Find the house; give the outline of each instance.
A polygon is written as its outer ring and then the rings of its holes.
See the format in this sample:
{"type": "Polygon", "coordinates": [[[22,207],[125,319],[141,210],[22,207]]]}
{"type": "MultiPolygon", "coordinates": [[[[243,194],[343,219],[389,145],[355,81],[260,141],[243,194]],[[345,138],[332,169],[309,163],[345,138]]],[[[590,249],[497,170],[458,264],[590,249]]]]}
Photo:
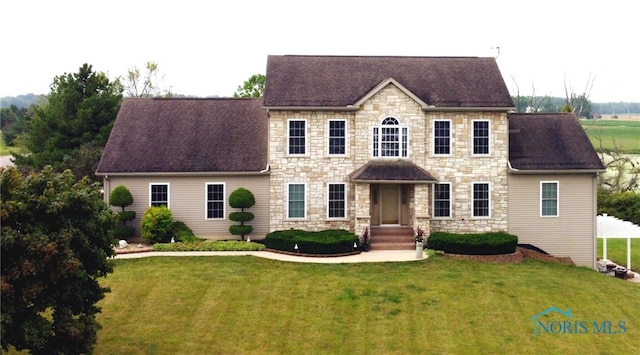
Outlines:
{"type": "Polygon", "coordinates": [[[294,228],[309,230],[340,228],[360,233],[369,226],[372,240],[394,230],[411,235],[417,226],[426,231],[478,232],[503,230],[519,236],[521,243],[529,243],[558,256],[571,256],[577,264],[595,267],[596,178],[603,167],[574,114],[535,115],[513,114],[513,102],[494,58],[459,57],[318,56],[268,56],[264,99],[125,99],[96,173],[105,177],[106,192],[122,184],[131,189],[139,216],[149,205],[168,204],[176,219],[183,221],[199,236],[214,239],[230,239],[227,196],[237,187],[246,187],[256,195],[254,227],[254,239],[271,231],[294,228]]]}

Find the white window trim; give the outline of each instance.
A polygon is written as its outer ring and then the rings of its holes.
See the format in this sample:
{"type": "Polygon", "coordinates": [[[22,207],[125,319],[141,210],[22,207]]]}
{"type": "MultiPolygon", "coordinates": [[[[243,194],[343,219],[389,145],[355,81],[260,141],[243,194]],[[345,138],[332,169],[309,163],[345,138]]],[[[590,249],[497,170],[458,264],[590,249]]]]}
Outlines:
{"type": "Polygon", "coordinates": [[[451,119],[436,119],[431,122],[431,137],[432,143],[430,148],[432,156],[439,157],[448,157],[452,156],[453,148],[453,125],[451,119]],[[449,154],[437,154],[435,144],[436,144],[435,127],[435,122],[445,122],[449,122],[449,154]]]}
{"type": "Polygon", "coordinates": [[[433,185],[434,187],[432,190],[432,204],[431,204],[433,219],[443,220],[446,219],[452,219],[453,217],[453,212],[452,207],[453,203],[452,199],[453,195],[453,190],[452,186],[453,186],[451,182],[438,182],[437,186],[438,185],[449,185],[449,196],[450,194],[449,203],[449,211],[450,215],[448,216],[435,216],[435,201],[436,197],[435,190],[435,185],[433,185]]]}
{"type": "Polygon", "coordinates": [[[325,197],[326,205],[326,218],[329,220],[343,220],[347,219],[348,213],[348,207],[347,203],[348,195],[348,185],[344,182],[328,182],[326,186],[326,199],[325,197]],[[330,185],[344,185],[344,216],[340,217],[330,217],[329,214],[330,213],[329,208],[330,185]]]}
{"type": "Polygon", "coordinates": [[[307,157],[310,155],[309,150],[309,127],[308,120],[303,118],[297,119],[299,118],[291,118],[287,120],[286,131],[286,155],[292,157],[307,157]],[[305,154],[290,154],[290,123],[293,121],[305,121],[305,154]]]}
{"type": "Polygon", "coordinates": [[[556,218],[560,216],[560,186],[559,181],[540,181],[539,196],[539,213],[541,218],[556,218]],[[542,190],[543,184],[556,184],[556,215],[543,215],[543,192],[542,190]]]}
{"type": "Polygon", "coordinates": [[[227,214],[226,207],[228,199],[226,192],[226,182],[205,182],[205,193],[204,212],[205,220],[214,220],[218,221],[227,219],[227,214]],[[222,185],[223,191],[223,218],[208,218],[208,204],[209,203],[208,196],[208,187],[211,185],[222,185]]]}
{"type": "Polygon", "coordinates": [[[308,211],[308,187],[307,183],[303,182],[288,182],[286,185],[286,199],[285,204],[286,202],[285,220],[306,220],[308,211]],[[289,212],[289,195],[290,197],[289,191],[291,185],[304,185],[304,217],[290,217],[289,212]]]}
{"type": "Polygon", "coordinates": [[[493,144],[492,135],[491,124],[491,120],[485,119],[473,119],[470,127],[471,131],[470,138],[471,136],[470,147],[471,155],[478,157],[484,157],[491,156],[493,149],[492,142],[493,144]],[[488,122],[488,141],[489,139],[488,145],[489,153],[485,154],[478,154],[474,153],[474,147],[475,149],[474,140],[475,137],[474,132],[474,122],[488,122]]]}
{"type": "Polygon", "coordinates": [[[492,186],[490,182],[486,181],[474,181],[471,183],[470,198],[471,202],[470,205],[471,211],[471,215],[473,219],[490,219],[492,215],[492,186]],[[474,206],[474,184],[487,184],[488,188],[488,216],[476,216],[474,206]]]}
{"type": "Polygon", "coordinates": [[[374,153],[373,144],[370,147],[371,151],[370,154],[371,158],[380,159],[408,159],[411,155],[411,150],[410,139],[411,131],[409,126],[403,125],[399,119],[396,116],[388,115],[381,120],[378,125],[372,127],[370,134],[372,144],[373,142],[374,132],[375,128],[378,128],[378,139],[377,146],[378,156],[375,156],[374,153]],[[398,128],[398,137],[399,139],[398,144],[399,144],[398,148],[399,156],[381,156],[382,132],[382,128],[388,128],[393,127],[398,128]],[[381,124],[388,118],[394,118],[398,123],[398,125],[385,125],[381,124]],[[407,147],[407,152],[406,156],[402,156],[403,147],[403,143],[406,143],[407,147]],[[403,142],[403,129],[407,129],[406,142],[403,142]]]}
{"type": "Polygon", "coordinates": [[[151,182],[149,183],[148,194],[148,206],[151,207],[152,205],[152,186],[155,185],[166,185],[167,187],[167,208],[171,209],[170,208],[171,195],[170,190],[171,190],[170,186],[170,183],[166,182],[151,182]]]}
{"type": "Polygon", "coordinates": [[[327,133],[326,136],[327,147],[326,152],[327,156],[332,157],[344,157],[348,155],[349,140],[348,139],[349,136],[348,131],[348,123],[347,119],[341,119],[335,118],[337,119],[329,119],[327,123],[326,130],[327,133]],[[330,133],[330,128],[331,122],[335,122],[333,121],[341,121],[345,123],[345,138],[344,136],[345,144],[345,153],[343,154],[334,154],[330,153],[330,146],[331,148],[330,141],[331,138],[330,133]]]}

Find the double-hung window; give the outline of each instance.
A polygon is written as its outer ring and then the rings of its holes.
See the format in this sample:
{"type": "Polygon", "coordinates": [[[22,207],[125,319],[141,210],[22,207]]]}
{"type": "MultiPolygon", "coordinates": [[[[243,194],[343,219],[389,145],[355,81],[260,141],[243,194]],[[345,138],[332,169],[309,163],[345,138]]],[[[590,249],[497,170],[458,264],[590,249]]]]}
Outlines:
{"type": "Polygon", "coordinates": [[[559,202],[559,183],[556,181],[542,181],[540,185],[540,215],[543,217],[555,217],[559,216],[558,206],[559,202]]]}
{"type": "Polygon", "coordinates": [[[346,201],[346,188],[344,183],[328,183],[328,218],[345,218],[346,216],[345,199],[346,201]]]}
{"type": "Polygon", "coordinates": [[[149,205],[154,207],[165,206],[169,207],[169,183],[151,183],[149,186],[149,205]]]}
{"type": "Polygon", "coordinates": [[[225,219],[225,183],[206,183],[206,219],[225,219]]]}
{"type": "Polygon", "coordinates": [[[483,183],[473,183],[473,217],[490,217],[490,188],[489,183],[483,183]]]}
{"type": "Polygon", "coordinates": [[[433,155],[451,155],[451,120],[437,120],[433,122],[433,155]]]}
{"type": "Polygon", "coordinates": [[[344,156],[346,153],[346,120],[329,120],[328,125],[328,143],[329,155],[340,155],[344,156]]]}
{"type": "Polygon", "coordinates": [[[293,219],[301,219],[306,217],[306,185],[299,183],[291,183],[287,185],[287,214],[288,218],[293,219]]]}
{"type": "Polygon", "coordinates": [[[473,155],[490,155],[490,122],[487,120],[473,120],[473,155]]]}
{"type": "Polygon", "coordinates": [[[408,157],[408,127],[400,125],[398,120],[393,117],[385,117],[379,126],[373,127],[373,145],[372,149],[373,153],[373,157],[408,157]]]}
{"type": "Polygon", "coordinates": [[[451,183],[446,183],[443,182],[433,185],[433,216],[436,218],[447,218],[451,217],[451,183]]]}
{"type": "Polygon", "coordinates": [[[305,155],[307,151],[307,139],[306,120],[301,120],[289,119],[288,122],[288,155],[305,155]]]}

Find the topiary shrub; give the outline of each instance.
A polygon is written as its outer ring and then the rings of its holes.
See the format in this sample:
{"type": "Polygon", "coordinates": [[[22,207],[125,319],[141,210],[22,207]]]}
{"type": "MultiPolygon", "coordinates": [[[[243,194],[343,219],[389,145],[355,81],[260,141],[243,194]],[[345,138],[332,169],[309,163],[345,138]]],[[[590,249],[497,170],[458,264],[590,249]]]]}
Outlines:
{"type": "Polygon", "coordinates": [[[307,254],[340,254],[353,252],[357,247],[359,237],[355,234],[345,230],[328,230],[313,232],[293,229],[287,230],[275,231],[266,235],[264,242],[265,246],[270,249],[307,254]],[[295,249],[297,244],[298,249],[295,249]]]}
{"type": "Polygon", "coordinates": [[[147,209],[141,220],[141,237],[147,242],[151,244],[167,242],[170,242],[171,238],[173,235],[173,218],[171,212],[167,206],[152,206],[147,209]]]}
{"type": "Polygon", "coordinates": [[[254,219],[253,213],[243,211],[251,207],[255,204],[255,198],[251,191],[244,188],[239,188],[233,191],[229,197],[229,203],[232,208],[240,208],[242,212],[231,212],[229,215],[229,219],[235,222],[239,222],[239,225],[233,225],[229,227],[230,233],[234,235],[240,235],[243,241],[245,239],[245,235],[250,234],[254,228],[243,224],[254,219]]]}
{"type": "Polygon", "coordinates": [[[132,195],[128,189],[124,186],[120,185],[115,188],[111,193],[109,197],[109,201],[110,205],[119,207],[122,209],[118,214],[118,220],[121,224],[114,228],[114,236],[119,239],[128,239],[135,233],[135,229],[127,225],[127,222],[135,219],[136,213],[135,211],[125,211],[125,207],[130,206],[134,200],[132,195]]]}
{"type": "Polygon", "coordinates": [[[463,234],[444,232],[434,232],[427,238],[427,249],[440,250],[446,253],[474,255],[493,255],[514,253],[516,249],[518,240],[517,236],[502,232],[492,232],[472,234],[463,234]]]}

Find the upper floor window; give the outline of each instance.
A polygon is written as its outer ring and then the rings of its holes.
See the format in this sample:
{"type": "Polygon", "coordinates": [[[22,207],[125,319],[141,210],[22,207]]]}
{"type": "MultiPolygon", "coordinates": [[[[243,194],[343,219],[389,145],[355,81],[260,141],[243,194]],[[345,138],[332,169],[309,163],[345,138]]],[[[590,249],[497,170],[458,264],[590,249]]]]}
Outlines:
{"type": "Polygon", "coordinates": [[[473,217],[490,217],[490,192],[489,183],[473,183],[473,217]]]}
{"type": "Polygon", "coordinates": [[[541,197],[540,206],[541,206],[540,211],[541,216],[546,217],[557,217],[559,214],[558,210],[559,192],[559,183],[556,181],[542,181],[540,187],[540,199],[541,197]]]}
{"type": "Polygon", "coordinates": [[[306,185],[298,183],[289,183],[287,191],[287,214],[288,218],[306,218],[306,185]]]}
{"type": "Polygon", "coordinates": [[[451,217],[451,184],[442,182],[437,184],[433,185],[433,216],[437,218],[442,218],[451,217]]]}
{"type": "Polygon", "coordinates": [[[328,218],[345,218],[346,216],[345,199],[346,201],[346,189],[344,183],[329,183],[328,186],[328,218]]]}
{"type": "Polygon", "coordinates": [[[433,151],[435,155],[447,155],[451,154],[451,121],[447,120],[437,120],[433,122],[433,151]]]}
{"type": "Polygon", "coordinates": [[[488,155],[490,152],[490,146],[489,148],[490,140],[490,125],[488,120],[473,120],[473,155],[488,155]]]}
{"type": "Polygon", "coordinates": [[[392,117],[386,117],[381,123],[380,125],[373,128],[373,157],[408,157],[408,127],[401,126],[396,118],[392,117]]]}
{"type": "Polygon", "coordinates": [[[163,205],[169,207],[169,183],[150,183],[149,194],[150,199],[148,205],[158,207],[163,205]]]}
{"type": "Polygon", "coordinates": [[[294,120],[292,119],[288,121],[288,154],[293,155],[306,155],[306,120],[294,120]]]}
{"type": "Polygon", "coordinates": [[[224,183],[206,183],[206,219],[225,219],[225,211],[224,190],[225,186],[224,183]]]}
{"type": "Polygon", "coordinates": [[[346,155],[346,120],[329,120],[328,135],[328,143],[329,155],[346,155]]]}

